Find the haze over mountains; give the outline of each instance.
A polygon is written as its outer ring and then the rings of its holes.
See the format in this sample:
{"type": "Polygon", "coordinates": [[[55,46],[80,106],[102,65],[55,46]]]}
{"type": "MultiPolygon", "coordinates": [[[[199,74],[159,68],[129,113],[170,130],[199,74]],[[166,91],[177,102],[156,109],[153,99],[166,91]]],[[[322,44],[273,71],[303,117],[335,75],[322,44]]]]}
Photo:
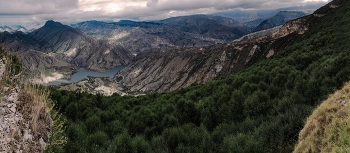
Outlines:
{"type": "Polygon", "coordinates": [[[317,5],[299,6],[284,8],[269,10],[242,10],[230,11],[226,11],[222,12],[214,13],[214,15],[220,15],[218,16],[228,17],[233,19],[237,21],[245,24],[258,23],[258,25],[262,21],[266,19],[270,18],[282,11],[298,11],[303,12],[307,14],[310,14],[315,10],[319,8],[325,4],[315,4],[317,5]]]}

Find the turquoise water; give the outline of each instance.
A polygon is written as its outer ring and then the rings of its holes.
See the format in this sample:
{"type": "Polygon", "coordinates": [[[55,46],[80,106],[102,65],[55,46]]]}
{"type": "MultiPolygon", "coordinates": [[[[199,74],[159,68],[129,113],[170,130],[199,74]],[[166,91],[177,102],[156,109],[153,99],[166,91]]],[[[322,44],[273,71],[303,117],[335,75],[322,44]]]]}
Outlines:
{"type": "Polygon", "coordinates": [[[100,72],[87,70],[83,68],[81,68],[77,71],[79,72],[74,73],[69,80],[65,79],[59,79],[48,83],[48,85],[57,85],[63,83],[75,83],[88,77],[88,76],[99,77],[114,77],[115,74],[127,66],[119,66],[117,67],[116,67],[107,71],[108,72],[100,72]]]}

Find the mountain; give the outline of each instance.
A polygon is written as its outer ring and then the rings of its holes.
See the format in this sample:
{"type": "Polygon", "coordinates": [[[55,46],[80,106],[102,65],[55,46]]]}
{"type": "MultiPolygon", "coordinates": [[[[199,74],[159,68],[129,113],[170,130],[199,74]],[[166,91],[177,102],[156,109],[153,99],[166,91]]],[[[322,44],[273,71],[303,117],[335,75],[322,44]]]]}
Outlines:
{"type": "Polygon", "coordinates": [[[219,77],[228,75],[239,71],[263,59],[273,56],[275,49],[271,46],[272,40],[280,38],[295,32],[302,34],[308,28],[298,25],[298,22],[304,22],[302,21],[293,21],[279,29],[277,32],[270,36],[268,35],[245,41],[246,40],[232,43],[220,44],[207,47],[182,49],[174,49],[170,51],[172,54],[167,54],[168,51],[162,50],[156,50],[146,51],[136,56],[135,62],[119,72],[116,76],[115,80],[122,79],[120,82],[127,92],[131,93],[138,92],[142,93],[171,91],[189,86],[194,83],[201,83],[209,81],[219,77]]]}
{"type": "MultiPolygon", "coordinates": [[[[273,54],[267,54],[269,58],[260,60],[239,71],[202,84],[196,84],[170,92],[133,96],[122,96],[115,94],[108,96],[90,94],[86,92],[75,92],[50,89],[40,86],[27,86],[22,83],[14,84],[12,76],[18,76],[21,67],[18,59],[14,55],[9,58],[0,58],[0,75],[4,79],[0,84],[1,92],[0,113],[5,118],[1,120],[1,149],[6,152],[20,151],[39,152],[45,148],[49,152],[216,152],[220,153],[235,152],[272,152],[347,152],[349,147],[349,104],[349,84],[334,94],[329,95],[349,81],[350,71],[350,18],[350,0],[334,0],[311,15],[291,21],[282,26],[277,33],[251,40],[205,47],[203,49],[189,48],[182,50],[173,49],[174,58],[181,57],[185,58],[199,56],[206,57],[215,49],[227,49],[225,53],[232,51],[231,57],[253,53],[249,44],[254,45],[261,43],[266,45],[257,45],[254,54],[260,52],[273,49],[273,54]],[[50,114],[59,112],[56,119],[50,119],[50,114]],[[52,108],[56,111],[49,112],[52,108]]],[[[167,51],[157,50],[149,51],[136,55],[136,61],[153,57],[152,61],[159,61],[167,51]]],[[[217,50],[213,66],[226,60],[231,56],[217,50]]],[[[160,63],[153,67],[155,69],[177,64],[180,69],[182,62],[178,59],[172,64],[160,63]]],[[[123,81],[120,76],[110,82],[123,81]]],[[[214,66],[216,71],[221,67],[214,66]]],[[[24,34],[18,33],[18,37],[24,34]]]]}
{"type": "Polygon", "coordinates": [[[245,23],[253,21],[259,19],[266,19],[271,17],[278,13],[280,11],[274,10],[234,10],[236,11],[231,11],[221,12],[213,14],[214,15],[216,15],[231,18],[241,23],[245,23]]]}
{"type": "Polygon", "coordinates": [[[163,53],[168,51],[161,50],[157,51],[153,50],[149,52],[146,51],[136,57],[136,61],[118,73],[115,79],[121,78],[121,85],[126,88],[128,93],[147,93],[171,91],[189,86],[194,83],[200,83],[207,82],[220,76],[224,76],[238,71],[258,61],[267,55],[264,44],[253,44],[249,45],[243,44],[233,44],[217,45],[195,49],[195,48],[171,50],[172,54],[170,56],[163,53]]]}
{"type": "Polygon", "coordinates": [[[0,22],[0,32],[5,32],[3,31],[11,32],[22,31],[20,32],[28,33],[34,31],[34,30],[39,28],[43,26],[43,24],[35,22],[27,22],[19,24],[15,24],[6,22],[2,22],[1,24],[0,22]]]}
{"type": "Polygon", "coordinates": [[[12,31],[13,29],[7,26],[0,26],[0,32],[8,31],[12,31]]]}
{"type": "Polygon", "coordinates": [[[260,19],[256,19],[252,21],[247,22],[243,23],[252,30],[253,29],[259,25],[259,24],[265,20],[266,19],[258,18],[260,19]]]}
{"type": "Polygon", "coordinates": [[[308,15],[306,13],[299,11],[282,11],[280,12],[274,16],[261,22],[258,26],[254,28],[254,32],[268,29],[281,25],[282,25],[287,22],[294,19],[308,15]]]}
{"type": "Polygon", "coordinates": [[[266,47],[265,41],[258,42],[240,43],[219,44],[211,46],[198,48],[175,48],[166,50],[164,49],[154,49],[141,52],[135,57],[135,61],[119,72],[115,76],[112,80],[104,78],[96,78],[90,77],[88,81],[84,80],[73,84],[62,85],[58,88],[68,90],[79,90],[84,89],[85,91],[94,92],[101,89],[103,87],[120,93],[135,94],[139,94],[171,91],[187,87],[194,83],[202,83],[210,81],[218,77],[228,75],[239,71],[247,67],[260,60],[273,55],[273,50],[267,50],[266,47]]]}
{"type": "Polygon", "coordinates": [[[163,20],[159,21],[160,23],[164,23],[171,26],[176,27],[185,32],[191,33],[194,34],[202,34],[210,36],[217,39],[228,39],[234,37],[236,36],[234,35],[240,35],[245,34],[241,31],[244,31],[246,27],[241,23],[233,19],[219,16],[207,15],[192,15],[188,16],[183,16],[170,18],[163,20]],[[224,34],[225,31],[228,34],[224,34]],[[233,35],[231,36],[225,36],[227,35],[233,35]]]}
{"type": "Polygon", "coordinates": [[[40,46],[40,51],[48,54],[49,53],[58,59],[63,60],[78,66],[87,68],[89,69],[101,71],[119,66],[129,64],[131,56],[127,50],[120,46],[116,45],[110,45],[108,42],[100,40],[96,40],[87,35],[81,31],[62,24],[57,22],[52,21],[48,21],[43,27],[30,33],[29,36],[37,41],[40,46]]]}
{"type": "Polygon", "coordinates": [[[307,14],[310,14],[317,9],[324,5],[325,4],[320,3],[319,4],[309,5],[304,5],[292,7],[282,8],[278,9],[266,10],[252,10],[246,9],[248,10],[243,10],[225,11],[212,14],[215,15],[231,18],[239,22],[247,24],[255,20],[264,20],[272,17],[278,13],[282,11],[299,11],[303,12],[307,14]]]}
{"type": "Polygon", "coordinates": [[[91,36],[97,39],[107,40],[109,42],[113,44],[117,44],[129,49],[133,52],[139,52],[154,48],[188,47],[199,47],[212,45],[218,43],[223,43],[228,42],[240,37],[245,34],[243,25],[231,19],[227,18],[203,15],[195,15],[191,16],[178,17],[154,22],[138,22],[123,20],[119,22],[111,23],[107,23],[99,21],[91,21],[83,22],[72,25],[72,27],[82,30],[91,36]]]}
{"type": "Polygon", "coordinates": [[[32,32],[27,34],[20,32],[11,33],[7,32],[0,33],[0,44],[2,44],[6,50],[19,55],[23,61],[24,67],[28,70],[35,71],[39,71],[39,73],[54,73],[64,74],[65,77],[69,77],[70,74],[74,72],[76,68],[83,67],[87,69],[99,71],[105,71],[108,69],[127,64],[131,61],[132,56],[129,51],[118,45],[110,45],[107,41],[97,40],[81,31],[54,21],[47,21],[44,26],[32,32]]]}
{"type": "Polygon", "coordinates": [[[204,83],[223,76],[238,72],[250,66],[259,61],[273,56],[276,50],[272,45],[273,41],[279,39],[293,33],[302,34],[309,28],[299,23],[304,23],[305,19],[299,19],[290,22],[277,29],[272,29],[274,33],[268,31],[259,32],[250,36],[243,37],[241,41],[237,41],[232,43],[218,44],[210,46],[198,48],[183,48],[161,49],[150,49],[137,54],[133,62],[125,68],[116,74],[113,80],[97,78],[90,78],[88,81],[84,80],[75,84],[62,85],[58,88],[68,90],[80,90],[84,89],[85,91],[94,92],[103,88],[107,88],[120,93],[139,94],[158,92],[164,92],[173,91],[178,89],[187,87],[194,83],[204,83]]]}
{"type": "MultiPolygon", "coordinates": [[[[239,71],[202,84],[194,84],[188,87],[165,93],[157,93],[135,96],[122,96],[115,94],[110,96],[94,95],[83,92],[75,92],[52,90],[51,96],[57,105],[56,109],[67,118],[67,144],[63,149],[67,152],[201,152],[216,152],[220,153],[235,152],[241,153],[262,152],[272,153],[279,152],[293,152],[298,141],[310,145],[294,152],[322,152],[321,148],[326,148],[325,152],[346,152],[349,145],[349,132],[347,109],[348,93],[346,89],[333,96],[329,105],[320,105],[329,95],[349,81],[350,71],[350,18],[350,0],[335,0],[310,15],[286,23],[276,34],[262,38],[255,39],[256,43],[268,39],[265,49],[273,49],[274,53],[270,58],[263,59],[239,71]],[[318,111],[321,116],[311,117],[311,126],[306,126],[304,131],[300,132],[311,113],[318,105],[325,109],[318,111]]],[[[153,69],[162,69],[173,63],[155,63],[153,69]]],[[[182,54],[188,54],[181,57],[191,57],[189,50],[182,54]]],[[[225,57],[217,54],[218,62],[225,57]]],[[[180,69],[183,62],[175,62],[180,69]]],[[[124,78],[120,77],[113,81],[119,81],[124,78]]],[[[240,52],[250,52],[249,48],[240,52]]],[[[142,75],[142,71],[134,74],[142,75]]],[[[154,61],[161,61],[155,57],[154,61]]]]}

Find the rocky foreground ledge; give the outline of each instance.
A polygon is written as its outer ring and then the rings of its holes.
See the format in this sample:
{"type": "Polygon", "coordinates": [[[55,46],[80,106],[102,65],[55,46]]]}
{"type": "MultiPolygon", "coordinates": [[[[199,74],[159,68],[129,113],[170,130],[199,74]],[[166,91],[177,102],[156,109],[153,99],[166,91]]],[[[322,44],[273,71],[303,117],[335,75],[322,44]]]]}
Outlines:
{"type": "Polygon", "coordinates": [[[12,153],[27,153],[42,152],[48,143],[48,135],[51,131],[51,123],[52,121],[49,114],[47,112],[43,107],[36,107],[29,101],[35,101],[34,97],[29,94],[25,89],[21,89],[19,85],[12,80],[11,79],[6,71],[6,59],[0,59],[0,152],[12,153]]]}

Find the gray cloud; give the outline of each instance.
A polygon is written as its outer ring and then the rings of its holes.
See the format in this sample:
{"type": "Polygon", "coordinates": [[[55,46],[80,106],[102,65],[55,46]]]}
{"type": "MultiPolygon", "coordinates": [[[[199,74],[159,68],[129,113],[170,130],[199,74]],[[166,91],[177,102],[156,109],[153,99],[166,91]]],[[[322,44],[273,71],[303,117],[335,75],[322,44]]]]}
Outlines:
{"type": "Polygon", "coordinates": [[[0,21],[11,20],[10,16],[16,16],[13,21],[14,22],[40,21],[44,22],[49,19],[51,19],[67,23],[88,20],[108,20],[131,19],[139,20],[158,19],[180,15],[184,15],[204,13],[212,13],[225,10],[242,9],[274,9],[286,7],[305,5],[320,3],[324,3],[326,2],[315,1],[305,2],[305,0],[0,0],[0,21]]]}
{"type": "Polygon", "coordinates": [[[56,0],[58,1],[50,0],[0,0],[0,14],[11,14],[16,15],[27,14],[31,14],[35,15],[37,14],[52,13],[56,13],[60,11],[73,9],[78,7],[78,0],[56,0]]]}

